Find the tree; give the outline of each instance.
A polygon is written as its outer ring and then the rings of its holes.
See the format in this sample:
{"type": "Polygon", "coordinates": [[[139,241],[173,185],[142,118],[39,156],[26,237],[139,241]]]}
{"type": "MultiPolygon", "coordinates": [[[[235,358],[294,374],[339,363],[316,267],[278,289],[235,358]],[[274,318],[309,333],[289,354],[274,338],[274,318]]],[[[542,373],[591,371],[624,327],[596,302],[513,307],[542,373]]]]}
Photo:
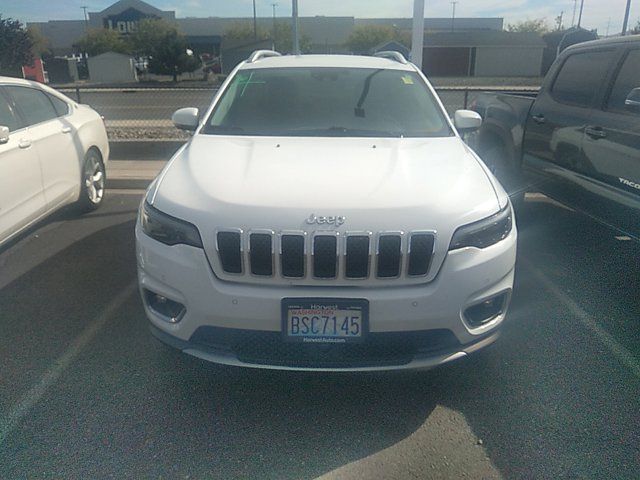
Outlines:
{"type": "Polygon", "coordinates": [[[34,57],[44,57],[52,55],[51,51],[49,47],[49,43],[48,39],[44,36],[38,27],[32,26],[27,27],[27,32],[32,42],[32,53],[34,57]]]}
{"type": "Polygon", "coordinates": [[[193,71],[200,67],[201,63],[197,57],[189,53],[186,38],[180,34],[175,26],[165,20],[159,19],[145,19],[140,22],[136,31],[131,37],[130,42],[132,50],[138,55],[148,57],[148,68],[151,73],[163,75],[172,75],[175,83],[179,74],[193,71]]]}
{"type": "Polygon", "coordinates": [[[550,31],[548,23],[546,18],[539,18],[537,19],[529,19],[511,24],[507,24],[507,31],[511,32],[524,33],[528,32],[533,33],[537,33],[541,35],[549,32],[550,31]]]}
{"type": "Polygon", "coordinates": [[[256,37],[258,41],[270,39],[271,35],[269,31],[260,27],[257,28],[255,38],[254,35],[253,23],[249,22],[237,22],[225,30],[224,35],[225,40],[228,40],[234,42],[242,42],[246,41],[248,43],[252,42],[256,37]]]}
{"type": "MultiPolygon", "coordinates": [[[[274,48],[281,53],[291,53],[293,49],[293,37],[291,23],[284,21],[277,21],[275,25],[275,33],[272,28],[270,30],[260,27],[257,28],[257,34],[254,38],[253,24],[250,22],[240,22],[233,25],[224,32],[224,39],[236,43],[245,43],[249,44],[253,42],[255,37],[259,41],[272,40],[274,44],[274,48]]],[[[312,45],[310,37],[303,34],[299,29],[299,45],[301,53],[310,53],[312,49],[312,45]]]]}
{"type": "MultiPolygon", "coordinates": [[[[277,51],[283,53],[292,53],[293,49],[293,36],[291,24],[288,22],[281,21],[276,23],[275,28],[275,36],[272,31],[270,36],[273,37],[274,46],[277,51]]],[[[301,33],[299,36],[299,47],[301,53],[310,53],[312,50],[312,43],[310,37],[301,33]]]]}
{"type": "Polygon", "coordinates": [[[177,31],[176,27],[165,20],[159,19],[144,19],[139,22],[136,30],[129,38],[130,45],[133,53],[139,56],[151,56],[164,39],[168,37],[172,34],[177,31]]]}
{"type": "Polygon", "coordinates": [[[375,47],[383,43],[391,41],[396,41],[410,48],[410,34],[395,27],[383,25],[363,25],[355,28],[350,35],[345,45],[354,53],[366,53],[375,47]]]}
{"type": "Polygon", "coordinates": [[[92,57],[107,52],[130,53],[130,47],[117,31],[109,29],[99,28],[94,29],[89,29],[85,35],[78,41],[75,47],[92,57]]]}
{"type": "Polygon", "coordinates": [[[21,76],[21,67],[30,64],[33,60],[33,41],[27,31],[19,21],[8,18],[3,18],[0,14],[0,74],[15,76],[21,76]]]}

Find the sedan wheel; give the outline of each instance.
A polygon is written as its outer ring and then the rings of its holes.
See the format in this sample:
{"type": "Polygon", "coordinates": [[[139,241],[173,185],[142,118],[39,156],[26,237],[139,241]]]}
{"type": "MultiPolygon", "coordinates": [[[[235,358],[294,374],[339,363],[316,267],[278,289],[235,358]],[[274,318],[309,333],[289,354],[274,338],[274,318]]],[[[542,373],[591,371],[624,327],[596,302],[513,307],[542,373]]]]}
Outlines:
{"type": "Polygon", "coordinates": [[[97,209],[103,199],[105,187],[105,172],[103,164],[97,152],[92,150],[87,153],[85,160],[82,177],[81,194],[79,201],[81,208],[86,211],[97,209]]]}

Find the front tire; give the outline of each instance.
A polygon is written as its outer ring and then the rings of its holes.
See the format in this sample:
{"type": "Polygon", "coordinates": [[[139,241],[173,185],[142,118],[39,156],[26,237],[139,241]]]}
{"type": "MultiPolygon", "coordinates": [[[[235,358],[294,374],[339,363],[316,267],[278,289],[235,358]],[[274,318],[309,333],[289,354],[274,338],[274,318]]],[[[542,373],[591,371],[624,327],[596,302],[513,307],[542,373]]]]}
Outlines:
{"type": "Polygon", "coordinates": [[[100,155],[94,148],[87,152],[81,173],[81,186],[80,197],[77,203],[79,209],[83,212],[87,212],[95,210],[101,205],[104,195],[106,175],[105,168],[100,155]]]}

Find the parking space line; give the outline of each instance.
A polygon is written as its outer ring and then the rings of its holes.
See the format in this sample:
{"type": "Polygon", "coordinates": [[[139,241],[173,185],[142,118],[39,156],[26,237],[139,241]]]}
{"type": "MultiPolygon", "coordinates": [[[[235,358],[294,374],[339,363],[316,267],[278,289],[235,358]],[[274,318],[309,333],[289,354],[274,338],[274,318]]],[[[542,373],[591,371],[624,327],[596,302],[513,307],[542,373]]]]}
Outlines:
{"type": "Polygon", "coordinates": [[[1,445],[10,433],[18,426],[20,422],[40,400],[85,347],[93,340],[100,330],[112,316],[129,298],[135,291],[138,283],[134,281],[112,299],[107,306],[73,341],[63,354],[53,362],[52,366],[46,370],[36,385],[34,385],[8,413],[5,418],[0,418],[0,443],[1,445]]]}
{"type": "Polygon", "coordinates": [[[622,345],[608,332],[598,325],[596,321],[568,295],[560,290],[542,271],[526,260],[519,260],[519,264],[524,264],[525,268],[531,272],[543,286],[573,314],[577,317],[581,324],[595,334],[596,338],[601,341],[620,362],[631,370],[636,377],[640,378],[640,363],[633,354],[622,345]]]}

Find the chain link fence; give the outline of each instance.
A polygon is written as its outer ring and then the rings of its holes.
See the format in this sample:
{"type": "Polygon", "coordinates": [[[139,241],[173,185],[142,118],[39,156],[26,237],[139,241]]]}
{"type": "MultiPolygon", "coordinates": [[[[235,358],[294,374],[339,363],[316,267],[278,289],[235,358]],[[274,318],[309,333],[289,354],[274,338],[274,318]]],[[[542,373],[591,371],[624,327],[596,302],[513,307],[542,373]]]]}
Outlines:
{"type": "MultiPolygon", "coordinates": [[[[217,87],[182,88],[178,87],[170,88],[89,88],[77,87],[69,89],[60,89],[60,91],[79,103],[88,104],[103,116],[109,137],[111,141],[174,140],[188,139],[189,134],[174,127],[171,121],[171,116],[175,110],[184,107],[196,107],[203,110],[208,107],[217,91],[217,87]]],[[[535,93],[539,89],[535,87],[503,87],[495,88],[460,86],[436,87],[437,92],[450,116],[458,109],[467,108],[481,92],[526,93],[535,93]]]]}

